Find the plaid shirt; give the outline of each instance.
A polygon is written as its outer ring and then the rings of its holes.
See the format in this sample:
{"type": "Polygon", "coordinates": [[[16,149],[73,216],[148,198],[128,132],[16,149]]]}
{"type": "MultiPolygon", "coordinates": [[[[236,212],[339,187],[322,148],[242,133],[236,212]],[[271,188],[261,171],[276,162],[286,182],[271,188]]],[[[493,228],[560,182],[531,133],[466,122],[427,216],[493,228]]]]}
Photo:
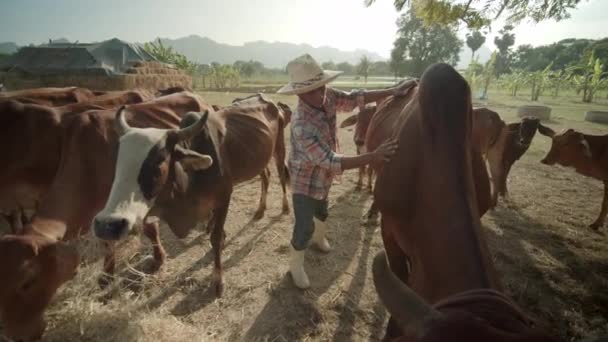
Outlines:
{"type": "Polygon", "coordinates": [[[326,199],[334,176],[342,173],[341,160],[342,156],[338,152],[338,141],[336,133],[337,112],[349,112],[364,105],[364,100],[362,92],[352,92],[348,93],[327,87],[323,109],[313,107],[300,100],[292,117],[290,142],[291,146],[288,162],[291,178],[292,193],[305,195],[320,200],[326,199]]]}

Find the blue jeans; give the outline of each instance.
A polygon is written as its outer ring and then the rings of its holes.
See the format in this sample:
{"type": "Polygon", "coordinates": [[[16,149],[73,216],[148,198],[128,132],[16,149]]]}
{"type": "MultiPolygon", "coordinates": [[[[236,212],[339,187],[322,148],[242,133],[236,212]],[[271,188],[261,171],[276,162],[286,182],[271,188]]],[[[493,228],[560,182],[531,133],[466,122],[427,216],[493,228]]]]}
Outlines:
{"type": "Polygon", "coordinates": [[[300,194],[293,194],[292,198],[295,221],[291,243],[295,250],[303,250],[307,248],[308,244],[312,237],[314,232],[313,217],[321,221],[325,221],[328,216],[328,203],[327,199],[323,200],[318,200],[308,196],[300,194]]]}

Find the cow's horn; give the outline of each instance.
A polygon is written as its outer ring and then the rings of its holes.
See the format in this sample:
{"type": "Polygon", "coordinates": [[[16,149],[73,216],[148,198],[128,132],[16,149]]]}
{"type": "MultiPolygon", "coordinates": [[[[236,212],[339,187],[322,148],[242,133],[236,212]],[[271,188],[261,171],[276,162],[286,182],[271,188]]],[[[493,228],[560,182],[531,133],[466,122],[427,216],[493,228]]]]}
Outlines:
{"type": "Polygon", "coordinates": [[[385,251],[381,251],[375,256],[372,267],[374,283],[378,294],[382,302],[392,316],[403,330],[420,337],[424,336],[428,327],[427,323],[431,320],[439,318],[442,314],[429,305],[394,274],[388,267],[385,251]]]}
{"type": "Polygon", "coordinates": [[[177,131],[178,140],[181,141],[190,140],[200,132],[204,127],[208,118],[209,112],[205,111],[199,120],[193,124],[187,127],[181,129],[177,131]]]}
{"type": "Polygon", "coordinates": [[[125,108],[124,104],[118,110],[115,117],[115,129],[119,136],[121,136],[127,133],[131,128],[128,124],[124,116],[123,112],[125,108]]]}

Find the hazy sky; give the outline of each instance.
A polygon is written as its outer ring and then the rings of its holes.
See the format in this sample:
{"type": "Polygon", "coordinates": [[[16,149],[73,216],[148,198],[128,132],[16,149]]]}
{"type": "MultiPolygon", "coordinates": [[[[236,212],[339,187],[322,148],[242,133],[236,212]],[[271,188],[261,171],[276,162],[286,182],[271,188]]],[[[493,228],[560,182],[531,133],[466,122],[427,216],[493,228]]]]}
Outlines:
{"type": "MultiPolygon", "coordinates": [[[[260,40],[308,43],[314,46],[327,45],[346,50],[361,48],[376,52],[388,58],[395,36],[397,14],[390,0],[379,0],[369,8],[364,7],[362,0],[135,0],[0,0],[0,42],[11,41],[21,45],[45,42],[50,38],[63,37],[81,42],[96,41],[117,37],[129,41],[141,42],[151,40],[157,37],[177,38],[193,34],[206,36],[219,42],[238,45],[248,41],[260,40]]],[[[598,38],[608,36],[608,0],[583,0],[578,9],[572,12],[572,18],[558,23],[552,21],[534,25],[525,22],[516,29],[516,45],[527,44],[539,45],[570,37],[585,38],[598,38]]],[[[487,40],[489,49],[495,49],[492,34],[498,31],[503,24],[496,22],[487,40]]]]}

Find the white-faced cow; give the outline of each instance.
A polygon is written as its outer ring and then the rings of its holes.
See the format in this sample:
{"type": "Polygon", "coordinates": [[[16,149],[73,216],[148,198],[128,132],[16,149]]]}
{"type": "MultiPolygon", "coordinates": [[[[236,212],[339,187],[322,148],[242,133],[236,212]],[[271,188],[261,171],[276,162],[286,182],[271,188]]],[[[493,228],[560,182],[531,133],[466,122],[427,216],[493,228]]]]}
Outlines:
{"type": "MultiPolygon", "coordinates": [[[[213,114],[204,113],[199,119],[195,113],[183,119],[189,123],[196,116],[193,125],[177,129],[132,128],[124,119],[124,110],[119,110],[116,115],[116,130],[121,135],[114,181],[109,198],[104,209],[96,215],[93,225],[96,236],[106,240],[118,240],[125,236],[136,224],[143,223],[145,231],[153,231],[158,236],[158,221],[155,217],[163,219],[178,237],[182,237],[211,211],[210,238],[215,260],[213,285],[219,297],[223,291],[221,255],[225,238],[224,226],[234,185],[265,173],[270,160],[274,153],[282,183],[286,182],[287,173],[284,160],[285,150],[283,137],[284,121],[284,106],[279,106],[259,95],[255,95],[213,114]]],[[[165,255],[159,240],[154,245],[154,254],[158,265],[164,261],[157,256],[165,255]]],[[[284,193],[284,212],[288,209],[284,193]]]]}
{"type": "MultiPolygon", "coordinates": [[[[87,232],[94,215],[103,208],[111,188],[115,165],[115,147],[118,143],[118,137],[114,129],[115,110],[95,110],[77,114],[60,116],[54,108],[24,104],[14,101],[0,101],[0,146],[7,146],[0,172],[0,203],[20,200],[21,188],[34,190],[39,196],[39,208],[34,218],[17,234],[0,237],[0,322],[3,334],[11,339],[28,341],[40,337],[44,330],[44,311],[59,287],[73,276],[78,264],[78,254],[74,248],[59,241],[73,239],[87,232]]],[[[128,106],[128,122],[135,127],[176,128],[184,114],[191,111],[212,110],[199,96],[187,92],[174,94],[143,103],[128,106]]],[[[114,269],[114,257],[109,253],[104,263],[104,271],[112,273],[114,269]]]]}

